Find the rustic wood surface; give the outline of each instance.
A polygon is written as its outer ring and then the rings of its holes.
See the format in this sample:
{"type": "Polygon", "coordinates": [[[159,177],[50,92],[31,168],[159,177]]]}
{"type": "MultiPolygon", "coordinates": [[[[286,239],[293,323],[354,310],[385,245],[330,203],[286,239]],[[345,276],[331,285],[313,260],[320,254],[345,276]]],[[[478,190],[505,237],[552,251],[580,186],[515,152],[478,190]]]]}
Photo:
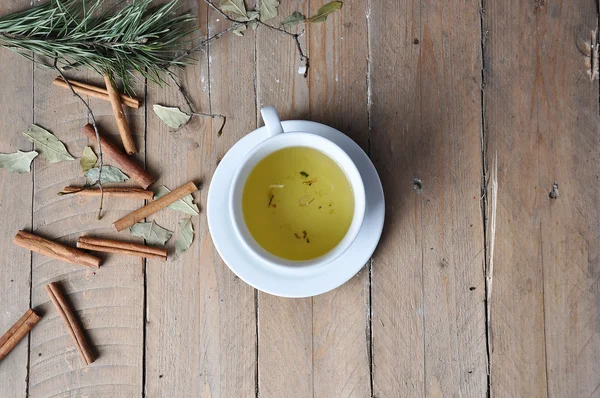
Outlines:
{"type": "MultiPolygon", "coordinates": [[[[0,397],[146,396],[151,397],[411,397],[415,396],[600,397],[600,109],[598,80],[589,80],[598,21],[597,3],[587,0],[565,3],[555,1],[455,2],[345,0],[343,9],[323,23],[296,28],[311,63],[307,79],[297,72],[302,64],[293,38],[262,26],[239,37],[228,34],[195,55],[195,64],[175,72],[197,112],[227,115],[227,123],[220,137],[221,119],[198,115],[176,132],[161,122],[152,110],[153,103],[190,110],[177,86],[138,81],[135,88],[143,103],[139,109],[124,108],[139,152],[133,157],[159,179],[151,186],[175,188],[191,180],[204,187],[194,195],[202,213],[192,220],[196,239],[188,252],[176,258],[172,241],[167,262],[104,253],[101,269],[88,269],[32,254],[10,242],[20,228],[73,245],[81,233],[117,239],[112,222],[144,204],[137,199],[106,198],[102,220],[96,220],[98,197],[55,195],[65,186],[83,183],[78,161],[49,164],[41,155],[34,161],[31,174],[0,173],[0,335],[31,306],[43,318],[0,364],[0,397]],[[324,295],[305,299],[284,299],[253,290],[229,270],[213,247],[206,220],[207,187],[221,158],[234,143],[261,124],[260,107],[275,104],[282,119],[306,119],[328,124],[348,134],[369,154],[381,176],[386,196],[386,225],[380,244],[369,263],[345,285],[324,295]],[[84,367],[64,325],[44,291],[44,285],[58,280],[99,359],[84,367]]],[[[55,133],[77,158],[87,145],[97,148],[80,130],[89,120],[84,106],[66,90],[51,84],[58,73],[0,49],[0,153],[34,148],[21,133],[33,122],[55,133]]],[[[183,7],[198,15],[198,30],[207,38],[230,24],[202,1],[182,0],[183,7]]],[[[86,97],[106,135],[120,143],[110,103],[86,97]]],[[[283,0],[275,24],[293,11],[314,14],[325,0],[283,0]]],[[[186,215],[167,208],[149,218],[173,231],[186,215]]],[[[83,70],[69,72],[68,77],[102,85],[102,76],[83,70]]],[[[21,0],[0,5],[0,15],[31,6],[21,0]]]]}

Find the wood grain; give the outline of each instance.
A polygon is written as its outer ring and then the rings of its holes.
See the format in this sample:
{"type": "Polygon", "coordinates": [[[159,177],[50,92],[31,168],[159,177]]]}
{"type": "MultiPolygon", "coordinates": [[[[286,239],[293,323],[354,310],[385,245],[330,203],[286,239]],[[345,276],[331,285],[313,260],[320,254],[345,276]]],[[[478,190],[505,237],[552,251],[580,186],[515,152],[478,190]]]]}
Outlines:
{"type": "MultiPolygon", "coordinates": [[[[108,255],[100,270],[82,269],[34,254],[33,259],[32,290],[32,305],[38,307],[47,316],[31,333],[29,396],[81,396],[98,394],[119,397],[142,395],[143,331],[143,309],[144,285],[141,259],[128,257],[124,258],[108,255]],[[91,344],[97,351],[98,359],[90,366],[83,365],[59,316],[53,308],[43,287],[52,281],[60,281],[91,344]]],[[[43,158],[35,164],[33,231],[43,235],[56,237],[60,242],[75,246],[76,237],[85,232],[94,231],[94,236],[116,238],[111,222],[141,206],[142,201],[105,198],[103,220],[96,220],[98,198],[78,196],[56,196],[64,185],[83,184],[79,162],[73,161],[50,164],[43,158]]],[[[34,70],[35,110],[35,122],[51,131],[64,142],[72,155],[80,157],[85,145],[97,147],[79,132],[88,121],[87,112],[79,100],[63,89],[51,84],[57,72],[37,66],[34,70]]],[[[117,131],[110,105],[103,100],[90,98],[89,102],[104,132],[117,131]]],[[[129,121],[140,148],[144,149],[144,109],[135,110],[127,109],[129,121]]],[[[98,85],[103,81],[102,76],[91,72],[69,73],[68,77],[98,85]]],[[[138,83],[134,90],[143,94],[143,84],[138,83]]],[[[144,159],[143,151],[137,155],[139,161],[144,159]]],[[[118,135],[106,133],[113,141],[118,135]]],[[[104,164],[111,164],[107,157],[104,164]]]]}
{"type": "MultiPolygon", "coordinates": [[[[345,1],[342,10],[328,17],[326,23],[309,25],[309,44],[311,59],[309,82],[310,119],[333,127],[352,137],[368,154],[369,148],[368,97],[367,85],[368,57],[367,16],[369,3],[362,1],[345,1]]],[[[371,395],[371,364],[369,267],[367,266],[348,282],[333,291],[313,298],[313,330],[314,396],[366,397],[371,395]]],[[[314,15],[326,1],[310,1],[310,14],[314,15]]]]}
{"type": "MultiPolygon", "coordinates": [[[[283,396],[291,390],[299,396],[366,396],[370,395],[369,348],[367,325],[368,311],[368,272],[363,272],[347,284],[328,294],[309,299],[286,299],[259,293],[259,393],[266,396],[283,396]]],[[[296,72],[302,64],[293,39],[266,29],[257,30],[257,50],[258,106],[275,105],[282,119],[309,119],[331,125],[343,131],[367,148],[367,50],[365,13],[366,1],[345,4],[345,12],[330,17],[327,23],[311,26],[299,26],[298,30],[307,29],[308,50],[311,56],[308,80],[296,72]],[[351,63],[355,66],[349,69],[344,66],[351,63]]],[[[276,26],[284,17],[295,11],[313,15],[324,2],[314,2],[307,11],[307,1],[283,2],[279,9],[280,18],[270,22],[276,26]]]]}
{"type": "MultiPolygon", "coordinates": [[[[299,397],[313,397],[313,307],[311,298],[299,299],[280,298],[258,291],[258,356],[259,360],[258,377],[258,390],[261,397],[281,397],[292,391],[299,397]]],[[[307,79],[297,72],[299,67],[303,65],[298,54],[295,41],[290,37],[260,25],[256,32],[256,44],[257,106],[258,124],[264,124],[260,115],[260,108],[271,105],[275,106],[281,119],[310,119],[309,109],[310,97],[307,79]]],[[[296,11],[308,14],[308,1],[296,0],[282,2],[279,8],[279,17],[268,22],[276,26],[287,16],[296,11]]],[[[300,39],[303,46],[307,46],[307,38],[300,39]]],[[[305,28],[300,24],[296,30],[300,31],[305,28]]]]}
{"type": "Polygon", "coordinates": [[[480,206],[481,172],[481,61],[479,37],[479,10],[476,3],[438,3],[394,1],[373,2],[369,15],[371,106],[371,152],[382,179],[386,196],[386,227],[372,267],[373,383],[375,396],[485,396],[487,363],[485,341],[482,220],[480,206]]]}
{"type": "MultiPolygon", "coordinates": [[[[201,181],[205,188],[194,196],[202,212],[194,220],[195,241],[186,253],[166,262],[147,260],[147,270],[146,387],[146,396],[243,397],[254,396],[256,388],[256,319],[254,290],[234,275],[221,260],[213,245],[209,234],[205,211],[208,186],[219,160],[234,143],[255,128],[254,57],[254,37],[250,30],[243,38],[228,34],[205,50],[194,54],[198,62],[178,73],[198,112],[226,114],[227,122],[222,137],[217,135],[222,120],[194,116],[188,125],[175,131],[167,127],[151,110],[148,115],[147,163],[161,175],[157,185],[163,184],[172,189],[191,179],[201,181]]],[[[214,34],[227,26],[215,12],[208,13],[203,2],[184,1],[181,7],[197,14],[199,27],[203,34],[214,34]]],[[[161,87],[149,86],[148,103],[179,107],[188,113],[185,102],[175,85],[161,87]]],[[[188,215],[166,208],[150,218],[168,229],[176,229],[178,221],[188,215]]],[[[170,252],[174,251],[172,238],[170,252]]]]}
{"type": "MultiPolygon", "coordinates": [[[[115,234],[110,223],[143,205],[143,201],[106,197],[104,219],[96,221],[97,196],[56,195],[66,184],[83,185],[78,161],[50,164],[39,155],[30,174],[0,173],[0,314],[0,330],[7,330],[30,305],[45,318],[0,362],[0,396],[194,396],[211,397],[354,396],[358,397],[435,396],[598,396],[600,367],[600,210],[598,81],[589,82],[587,58],[593,30],[598,29],[598,11],[594,2],[482,2],[430,2],[349,0],[324,23],[310,25],[301,39],[312,60],[307,80],[296,72],[301,64],[292,38],[263,27],[239,37],[228,34],[194,56],[198,63],[177,71],[198,112],[226,114],[228,118],[222,137],[217,136],[221,120],[194,116],[186,127],[172,132],[148,107],[156,103],[188,110],[176,85],[136,87],[145,104],[138,110],[125,109],[139,150],[134,158],[171,189],[191,180],[201,180],[205,188],[194,195],[202,211],[194,220],[195,241],[185,255],[162,262],[105,254],[103,268],[91,270],[32,255],[10,243],[17,230],[25,228],[73,246],[78,235],[92,231],[94,236],[130,240],[128,233],[115,234]],[[338,290],[311,299],[289,300],[258,293],[231,273],[214,248],[207,227],[205,210],[208,184],[220,159],[235,142],[259,125],[258,109],[274,104],[283,119],[309,119],[331,125],[353,137],[371,156],[383,180],[387,209],[386,229],[371,264],[338,290]],[[43,287],[59,279],[99,358],[85,369],[43,287]],[[490,199],[481,200],[483,170],[489,178],[496,158],[498,189],[495,230],[484,234],[483,209],[492,212],[490,199]],[[491,391],[487,391],[485,292],[490,293],[491,391]],[[484,243],[489,251],[494,244],[494,269],[484,284],[484,243]],[[548,197],[556,182],[559,197],[548,197]]],[[[83,106],[64,89],[51,84],[56,74],[0,48],[0,153],[33,148],[20,133],[34,122],[55,133],[78,158],[86,145],[96,146],[79,132],[89,121],[83,106]]],[[[214,34],[230,25],[201,1],[184,0],[181,7],[197,14],[202,35],[214,34]]],[[[89,99],[101,125],[116,143],[119,137],[110,104],[102,99],[89,99]]],[[[295,10],[312,15],[326,0],[285,0],[273,25],[295,10]]],[[[178,220],[189,216],[167,208],[149,218],[176,231],[178,220]]],[[[69,77],[103,87],[103,77],[91,72],[68,71],[69,77]]],[[[0,15],[31,6],[22,0],[0,5],[0,15]]]]}
{"type": "Polygon", "coordinates": [[[598,163],[600,159],[598,81],[589,82],[583,42],[591,45],[592,32],[598,28],[598,11],[594,2],[567,4],[548,2],[525,3],[511,1],[488,4],[485,15],[485,72],[486,134],[488,138],[487,163],[491,164],[498,157],[498,198],[491,317],[492,324],[491,391],[493,396],[558,396],[591,397],[600,394],[598,375],[600,371],[600,292],[598,286],[600,274],[599,237],[600,213],[598,209],[600,194],[598,163]],[[553,199],[548,196],[556,182],[559,196],[553,199]]]}
{"type": "MultiPolygon", "coordinates": [[[[24,228],[31,228],[33,174],[24,174],[10,173],[5,169],[0,170],[0,330],[7,331],[30,306],[31,254],[12,244],[12,239],[17,231],[24,228]]],[[[1,89],[0,104],[0,153],[11,153],[18,150],[29,151],[34,147],[22,134],[33,121],[33,100],[32,63],[8,50],[1,48],[0,53],[0,85],[1,89]]],[[[0,397],[24,397],[27,391],[28,351],[29,336],[20,342],[2,362],[0,369],[0,397]]],[[[0,15],[4,15],[29,7],[29,1],[17,0],[0,4],[0,15]]]]}

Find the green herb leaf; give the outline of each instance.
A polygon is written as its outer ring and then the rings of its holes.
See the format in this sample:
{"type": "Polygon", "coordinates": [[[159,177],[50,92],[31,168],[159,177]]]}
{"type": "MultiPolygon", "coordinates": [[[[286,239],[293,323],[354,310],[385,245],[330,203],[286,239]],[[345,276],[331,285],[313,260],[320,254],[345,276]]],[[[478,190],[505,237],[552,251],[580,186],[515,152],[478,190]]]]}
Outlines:
{"type": "Polygon", "coordinates": [[[30,172],[31,164],[32,160],[39,154],[35,151],[25,152],[19,150],[18,152],[7,154],[0,153],[0,168],[7,168],[9,172],[24,173],[30,172]]]}
{"type": "Polygon", "coordinates": [[[230,13],[235,19],[244,18],[248,19],[248,16],[244,0],[222,0],[219,7],[223,12],[230,13]]]}
{"type": "Polygon", "coordinates": [[[68,152],[65,146],[58,138],[48,131],[36,125],[32,125],[23,133],[29,140],[35,144],[36,148],[49,162],[54,163],[69,160],[75,160],[68,152]]]}
{"type": "Polygon", "coordinates": [[[316,14],[309,18],[309,22],[314,23],[318,23],[326,21],[328,15],[342,8],[343,4],[341,1],[333,1],[324,5],[318,10],[316,14]]]}
{"type": "Polygon", "coordinates": [[[176,255],[178,256],[186,251],[191,245],[193,241],[194,237],[192,218],[191,217],[186,219],[181,219],[178,224],[179,226],[179,234],[175,243],[175,247],[176,255]]]}
{"type": "Polygon", "coordinates": [[[232,33],[238,36],[244,36],[244,34],[247,29],[246,25],[241,25],[232,31],[232,33]]]}
{"type": "Polygon", "coordinates": [[[176,129],[188,123],[191,117],[191,116],[183,112],[177,107],[165,107],[157,104],[153,105],[153,109],[156,115],[165,123],[172,128],[176,129]]]}
{"type": "Polygon", "coordinates": [[[89,170],[94,167],[97,161],[97,157],[93,151],[91,147],[88,146],[84,149],[82,158],[80,160],[80,164],[83,171],[83,172],[87,172],[89,170]]]}
{"type": "MultiPolygon", "coordinates": [[[[119,168],[112,166],[103,166],[102,170],[101,183],[121,183],[127,181],[129,178],[119,168]]],[[[99,173],[99,168],[93,168],[84,173],[84,175],[91,183],[95,183],[98,181],[99,173]]]]}
{"type": "Polygon", "coordinates": [[[296,25],[301,22],[305,22],[306,18],[302,13],[298,12],[293,12],[292,14],[284,19],[281,24],[284,28],[290,28],[296,25]]]}
{"type": "Polygon", "coordinates": [[[261,21],[266,21],[270,19],[275,18],[278,14],[278,8],[280,4],[280,0],[260,0],[260,17],[261,21]]]}
{"type": "Polygon", "coordinates": [[[164,245],[172,236],[173,232],[166,229],[160,226],[153,221],[151,222],[140,222],[135,224],[129,228],[130,233],[134,236],[141,237],[145,239],[148,245],[164,245]]]}
{"type": "MultiPolygon", "coordinates": [[[[181,211],[188,214],[195,215],[199,215],[199,210],[197,205],[193,201],[193,197],[190,193],[184,197],[176,201],[170,205],[168,207],[174,210],[181,211]]],[[[154,197],[155,200],[160,198],[172,191],[163,185],[156,190],[154,197]]]]}
{"type": "Polygon", "coordinates": [[[300,174],[304,177],[306,178],[309,177],[309,174],[304,171],[301,171],[300,174]]]}

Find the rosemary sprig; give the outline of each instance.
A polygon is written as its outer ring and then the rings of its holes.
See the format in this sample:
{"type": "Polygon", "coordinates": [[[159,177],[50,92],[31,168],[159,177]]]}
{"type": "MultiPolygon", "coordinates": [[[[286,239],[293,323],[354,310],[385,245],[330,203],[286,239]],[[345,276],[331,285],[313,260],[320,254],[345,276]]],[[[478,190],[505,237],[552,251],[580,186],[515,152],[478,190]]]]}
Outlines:
{"type": "Polygon", "coordinates": [[[8,15],[0,18],[0,46],[6,47],[28,58],[32,58],[32,53],[51,59],[57,59],[60,65],[72,67],[86,66],[102,74],[106,73],[122,81],[125,91],[131,93],[131,79],[135,70],[144,77],[158,84],[163,83],[162,73],[172,66],[184,66],[185,60],[178,57],[182,49],[180,39],[195,30],[191,23],[195,19],[191,14],[176,15],[178,0],[174,0],[157,7],[150,7],[151,0],[137,0],[110,15],[111,10],[101,10],[103,0],[51,0],[46,4],[8,15]]]}

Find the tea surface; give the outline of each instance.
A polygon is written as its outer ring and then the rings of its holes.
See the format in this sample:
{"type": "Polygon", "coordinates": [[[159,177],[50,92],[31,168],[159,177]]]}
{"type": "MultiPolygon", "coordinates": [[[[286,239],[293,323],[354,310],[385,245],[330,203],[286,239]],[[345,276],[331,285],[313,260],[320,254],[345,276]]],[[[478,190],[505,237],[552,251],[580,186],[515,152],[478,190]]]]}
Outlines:
{"type": "Polygon", "coordinates": [[[337,245],[345,235],[351,223],[354,211],[354,196],[348,179],[338,164],[326,155],[314,149],[305,147],[291,147],[274,152],[263,159],[257,164],[248,177],[244,187],[242,202],[242,208],[246,225],[249,231],[259,245],[272,254],[285,259],[299,261],[312,259],[327,253],[337,245]]]}

